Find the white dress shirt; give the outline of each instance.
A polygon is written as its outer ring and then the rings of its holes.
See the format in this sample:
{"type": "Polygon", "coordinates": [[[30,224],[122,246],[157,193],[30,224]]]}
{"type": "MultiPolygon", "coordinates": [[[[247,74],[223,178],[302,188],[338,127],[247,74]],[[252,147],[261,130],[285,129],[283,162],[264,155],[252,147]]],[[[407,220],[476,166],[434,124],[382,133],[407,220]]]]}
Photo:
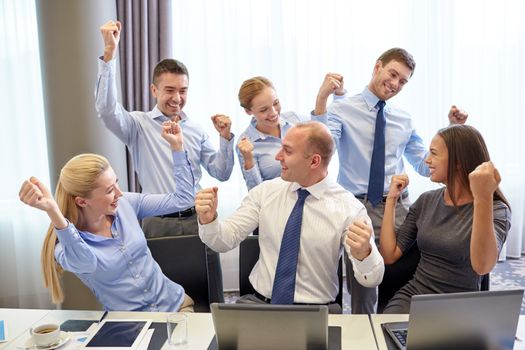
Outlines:
{"type": "MultiPolygon", "coordinates": [[[[351,257],[356,278],[365,287],[375,287],[381,282],[384,271],[384,262],[375,245],[373,234],[370,240],[372,250],[369,256],[362,261],[353,258],[349,247],[345,243],[346,229],[355,219],[364,219],[369,225],[371,221],[364,207],[354,196],[328,177],[316,184],[306,188],[310,193],[305,202],[303,216],[294,302],[324,304],[335,300],[339,287],[337,272],[338,265],[344,246],[351,257]]],[[[240,207],[231,217],[220,223],[217,219],[206,225],[199,225],[199,234],[203,242],[218,252],[226,252],[239,245],[255,228],[259,227],[260,256],[250,275],[250,281],[257,292],[270,299],[277,265],[281,242],[287,220],[297,200],[296,190],[300,188],[299,183],[286,182],[279,177],[264,182],[252,189],[244,199],[240,207]]]]}

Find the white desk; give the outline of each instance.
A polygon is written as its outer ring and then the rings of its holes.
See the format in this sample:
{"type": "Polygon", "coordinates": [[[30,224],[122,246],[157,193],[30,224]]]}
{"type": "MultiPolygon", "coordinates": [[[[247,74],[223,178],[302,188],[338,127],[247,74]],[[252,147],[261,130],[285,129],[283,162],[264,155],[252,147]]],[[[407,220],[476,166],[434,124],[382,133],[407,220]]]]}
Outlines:
{"type": "MultiPolygon", "coordinates": [[[[0,319],[5,320],[7,327],[8,336],[11,341],[19,337],[24,334],[28,334],[28,330],[33,324],[37,323],[47,315],[51,310],[37,309],[4,309],[0,308],[0,319]]],[[[0,349],[7,349],[9,343],[0,343],[0,349]]]]}
{"type": "MultiPolygon", "coordinates": [[[[379,314],[377,315],[371,315],[372,324],[376,337],[379,350],[387,350],[385,341],[382,330],[380,324],[388,322],[393,322],[408,321],[408,314],[396,315],[379,314]]],[[[525,315],[521,315],[519,319],[518,327],[516,335],[518,339],[515,342],[513,350],[525,350],[525,315]]]]}
{"type": "MultiPolygon", "coordinates": [[[[61,323],[69,319],[100,319],[102,311],[44,310],[0,309],[0,315],[7,321],[8,325],[16,324],[18,331],[17,335],[11,334],[9,343],[5,344],[3,350],[11,350],[24,343],[28,336],[27,329],[36,324],[51,322],[61,323]]],[[[329,326],[340,326],[342,331],[342,349],[376,349],[376,345],[369,319],[367,315],[329,315],[329,326]]],[[[188,313],[188,349],[194,350],[207,349],[214,335],[214,329],[211,314],[207,313],[188,313]]],[[[152,313],[146,312],[109,312],[106,319],[150,319],[155,322],[165,322],[167,313],[156,312],[152,313]]]]}

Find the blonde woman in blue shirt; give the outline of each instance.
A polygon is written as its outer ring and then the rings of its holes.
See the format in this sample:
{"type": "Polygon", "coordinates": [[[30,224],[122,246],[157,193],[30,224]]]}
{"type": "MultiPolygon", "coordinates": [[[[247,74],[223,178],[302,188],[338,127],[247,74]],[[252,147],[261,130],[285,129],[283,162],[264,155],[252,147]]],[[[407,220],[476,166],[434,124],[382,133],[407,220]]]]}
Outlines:
{"type": "Polygon", "coordinates": [[[137,219],[154,215],[160,215],[180,210],[194,195],[194,180],[187,155],[183,147],[183,139],[179,124],[167,121],[163,124],[162,135],[172,150],[173,164],[173,175],[177,184],[177,193],[153,194],[124,193],[120,190],[117,177],[106,158],[93,154],[81,154],[68,161],[61,171],[54,199],[47,187],[33,176],[23,183],[19,194],[21,202],[46,212],[51,221],[42,250],[42,262],[45,284],[50,290],[54,304],[62,302],[64,297],[59,278],[63,269],[72,272],[94,293],[106,310],[139,311],[193,311],[193,300],[185,294],[183,287],[171,281],[164,275],[148,249],[145,237],[137,219]]]}
{"type": "MultiPolygon", "coordinates": [[[[237,147],[237,152],[242,171],[248,190],[266,180],[272,179],[280,176],[281,168],[279,161],[274,158],[281,147],[281,141],[289,129],[297,123],[310,120],[310,116],[302,116],[292,111],[281,113],[281,105],[276,91],[271,81],[263,76],[257,76],[244,81],[239,91],[238,96],[240,104],[248,115],[252,116],[249,127],[240,135],[237,147]]],[[[325,79],[330,79],[336,86],[334,97],[344,97],[344,89],[341,75],[328,73],[325,79]]]]}

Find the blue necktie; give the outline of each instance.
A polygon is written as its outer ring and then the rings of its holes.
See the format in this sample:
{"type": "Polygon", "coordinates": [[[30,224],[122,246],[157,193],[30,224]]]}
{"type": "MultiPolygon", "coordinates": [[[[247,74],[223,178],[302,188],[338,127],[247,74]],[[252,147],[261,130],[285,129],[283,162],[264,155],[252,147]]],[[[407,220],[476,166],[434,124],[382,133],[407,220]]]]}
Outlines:
{"type": "Polygon", "coordinates": [[[385,125],[386,121],[384,115],[383,109],[385,105],[385,101],[380,100],[377,104],[378,110],[375,127],[374,142],[370,171],[368,187],[367,199],[371,202],[374,207],[382,200],[384,188],[385,164],[385,125]]]}
{"type": "Polygon", "coordinates": [[[300,237],[302,220],[304,203],[306,198],[310,193],[304,189],[298,189],[298,199],[289,217],[283,234],[272,292],[271,304],[293,304],[294,300],[295,286],[297,266],[298,257],[300,242],[300,237]]]}

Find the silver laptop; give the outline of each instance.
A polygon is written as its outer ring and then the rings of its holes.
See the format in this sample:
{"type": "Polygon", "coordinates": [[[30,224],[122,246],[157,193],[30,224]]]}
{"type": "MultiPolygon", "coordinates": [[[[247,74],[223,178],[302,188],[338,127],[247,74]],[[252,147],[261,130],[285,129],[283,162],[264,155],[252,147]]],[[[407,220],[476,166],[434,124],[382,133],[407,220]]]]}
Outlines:
{"type": "Polygon", "coordinates": [[[324,305],[295,305],[233,304],[211,303],[211,309],[217,343],[219,350],[228,349],[240,349],[244,350],[255,349],[328,349],[328,308],[324,305]]]}
{"type": "Polygon", "coordinates": [[[412,297],[409,322],[398,322],[386,323],[382,325],[399,349],[462,349],[466,350],[471,349],[481,350],[486,349],[513,349],[515,337],[523,296],[523,290],[510,290],[508,291],[490,291],[440,294],[418,295],[412,297]]]}

